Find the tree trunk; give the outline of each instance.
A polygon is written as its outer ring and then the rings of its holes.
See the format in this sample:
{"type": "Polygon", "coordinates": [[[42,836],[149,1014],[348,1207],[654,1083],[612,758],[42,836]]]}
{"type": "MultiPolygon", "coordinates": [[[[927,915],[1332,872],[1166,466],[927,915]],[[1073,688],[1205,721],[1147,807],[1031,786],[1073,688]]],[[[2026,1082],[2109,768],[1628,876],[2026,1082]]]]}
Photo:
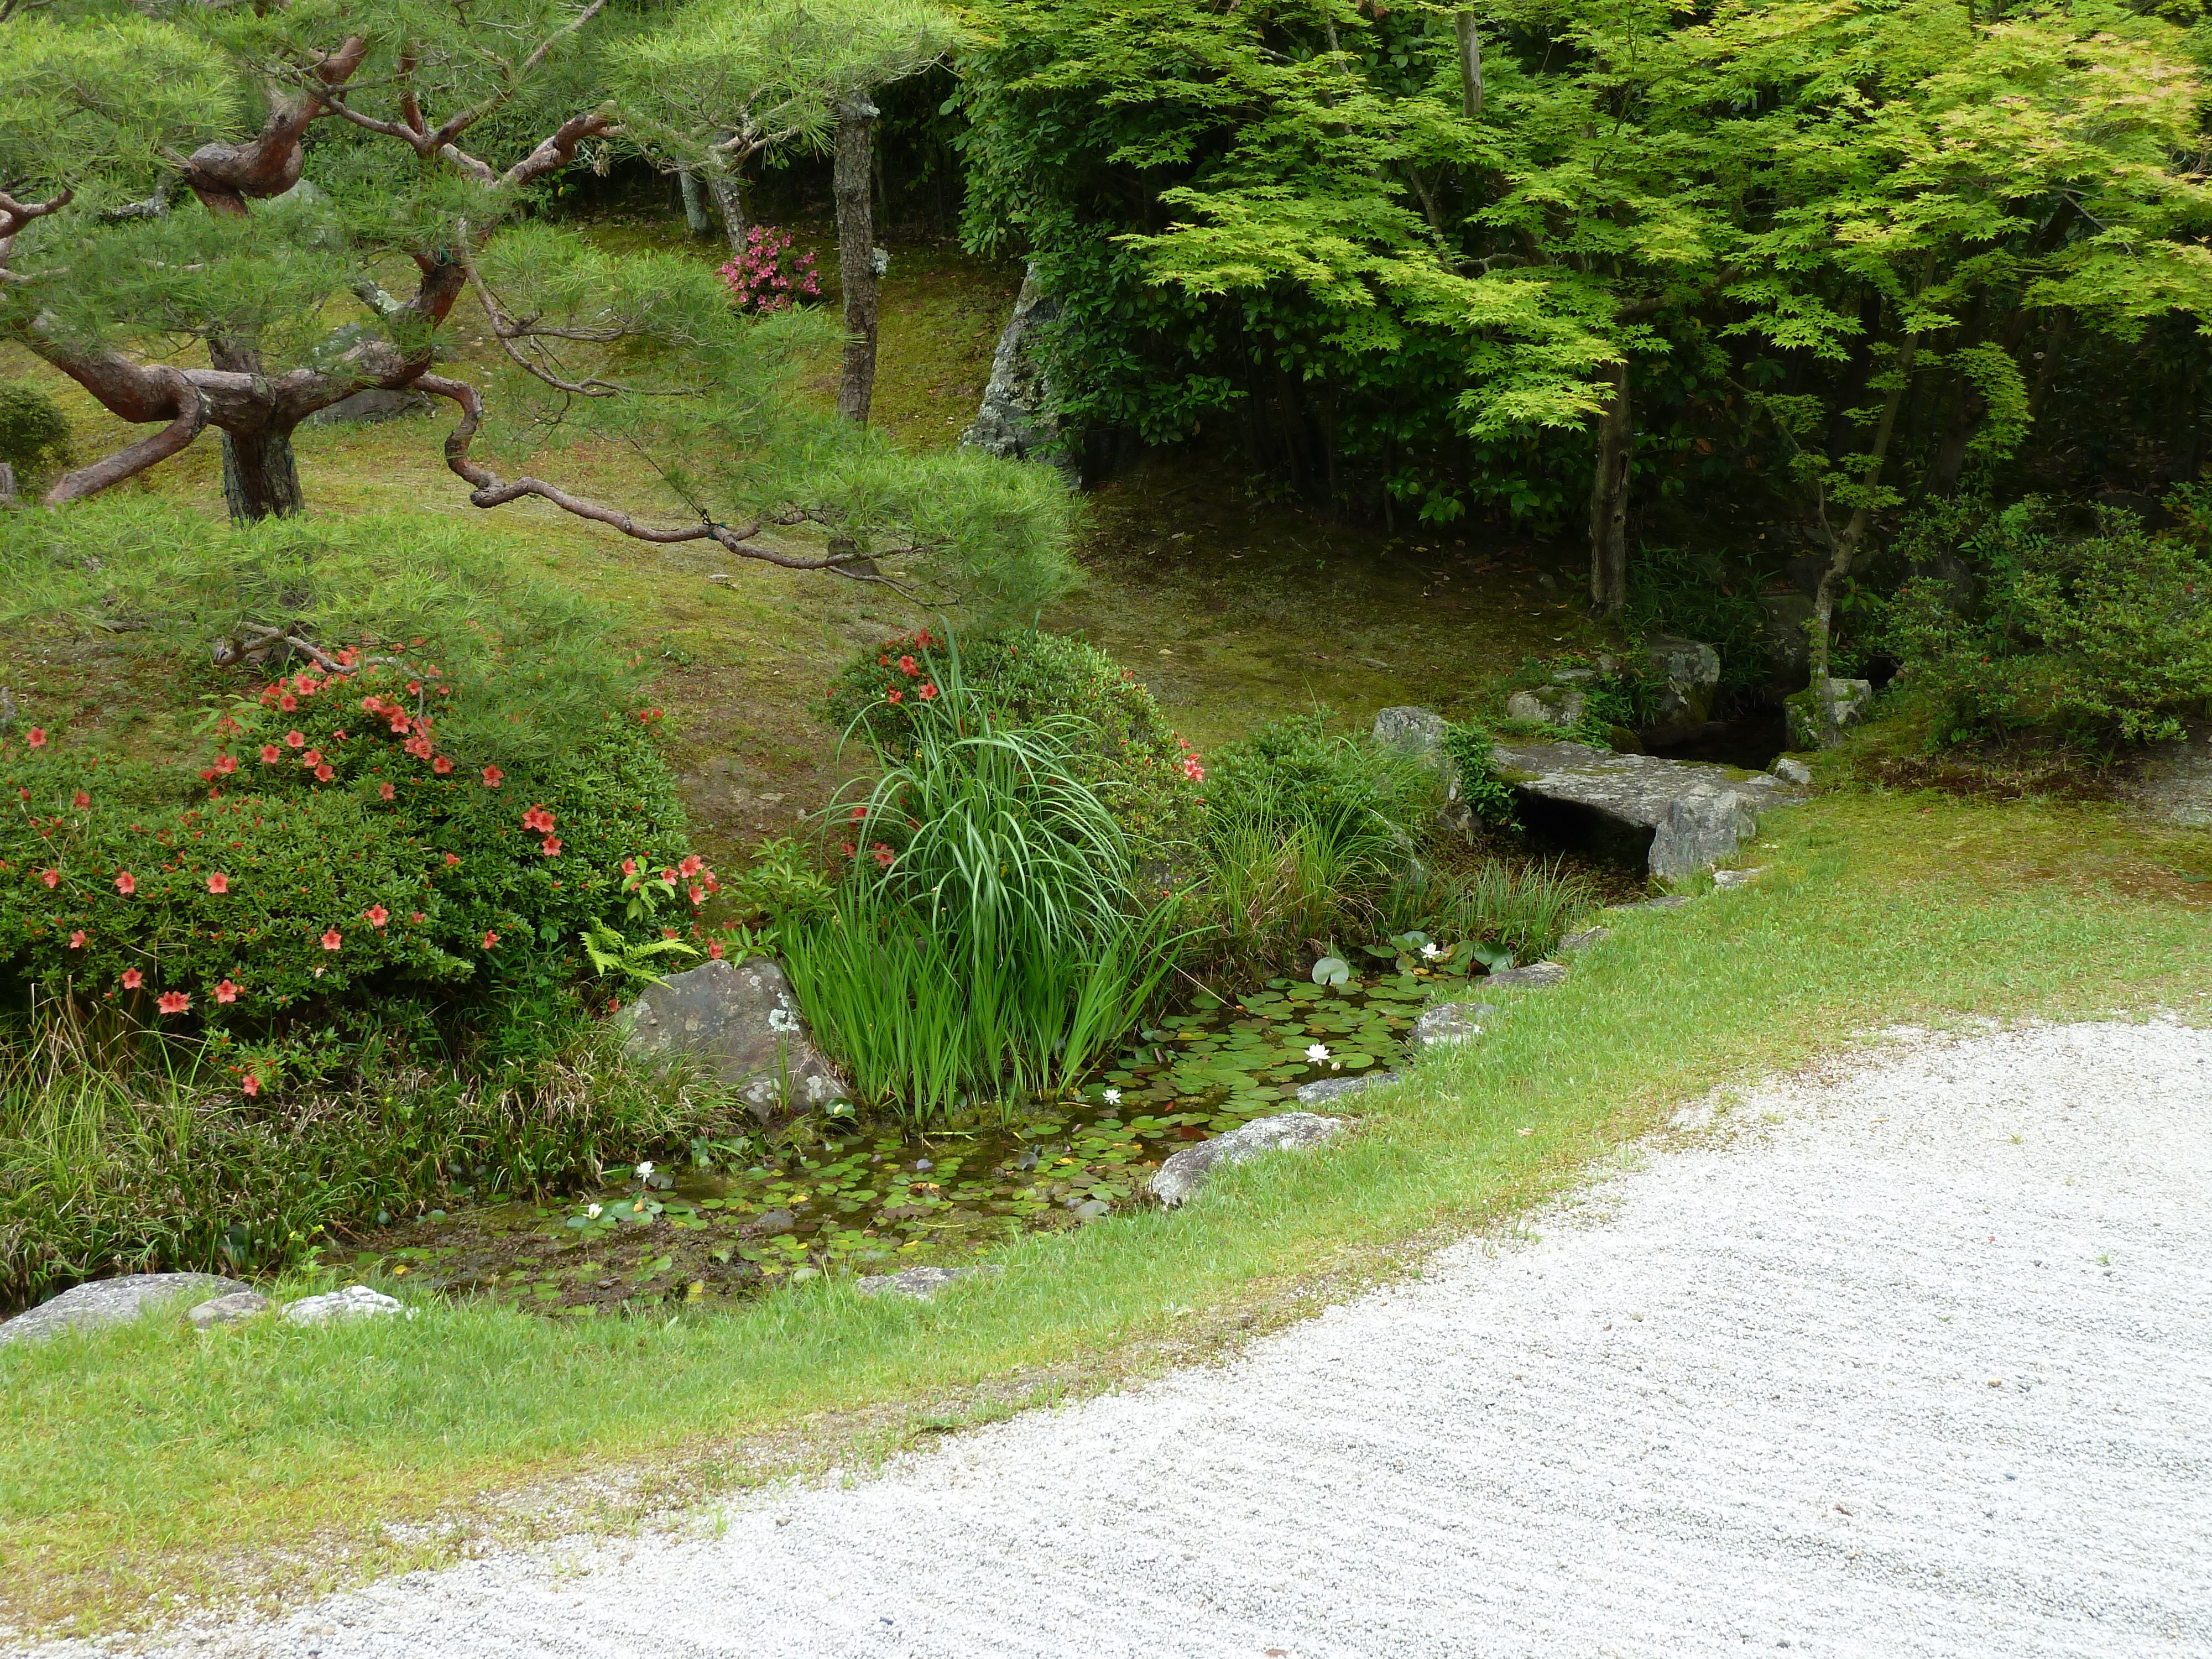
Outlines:
{"type": "Polygon", "coordinates": [[[720,212],[728,244],[733,254],[744,252],[750,223],[743,175],[732,171],[714,175],[711,181],[713,195],[720,212]]]}
{"type": "Polygon", "coordinates": [[[1625,356],[1612,366],[1613,393],[1598,427],[1598,453],[1591,495],[1589,526],[1591,552],[1591,612],[1598,617],[1616,615],[1626,605],[1626,528],[1634,432],[1629,364],[1625,356]]]}
{"type": "Polygon", "coordinates": [[[225,432],[221,435],[225,497],[234,520],[243,523],[303,512],[304,502],[291,441],[291,428],[272,428],[247,438],[225,432]]]}
{"type": "Polygon", "coordinates": [[[12,503],[16,497],[17,487],[14,469],[10,464],[0,461],[0,504],[12,503]]]}
{"type": "Polygon", "coordinates": [[[876,368],[880,273],[873,233],[870,156],[876,107],[863,98],[840,106],[835,143],[832,186],[839,233],[840,269],[845,339],[838,398],[839,415],[864,425],[868,420],[876,368]]]}
{"type": "Polygon", "coordinates": [[[1469,119],[1478,118],[1483,111],[1485,89],[1480,46],[1475,12],[1470,9],[1455,13],[1455,24],[1462,95],[1463,115],[1469,119]]]}
{"type": "MultiPolygon", "coordinates": [[[[1815,594],[1814,614],[1808,625],[1809,686],[1820,712],[1822,746],[1831,745],[1840,740],[1831,667],[1830,638],[1837,587],[1851,572],[1857,551],[1872,525],[1875,508],[1870,501],[1863,499],[1855,508],[1844,532],[1834,540],[1830,565],[1823,573],[1815,594]]],[[[1871,451],[1860,483],[1868,496],[1879,487],[1900,409],[1910,384],[1920,336],[1906,335],[1893,372],[1894,381],[1886,392],[1871,451]]]]}
{"type": "Polygon", "coordinates": [[[698,177],[691,169],[687,167],[678,170],[684,211],[689,234],[695,238],[710,234],[711,224],[706,208],[703,191],[698,177]]]}

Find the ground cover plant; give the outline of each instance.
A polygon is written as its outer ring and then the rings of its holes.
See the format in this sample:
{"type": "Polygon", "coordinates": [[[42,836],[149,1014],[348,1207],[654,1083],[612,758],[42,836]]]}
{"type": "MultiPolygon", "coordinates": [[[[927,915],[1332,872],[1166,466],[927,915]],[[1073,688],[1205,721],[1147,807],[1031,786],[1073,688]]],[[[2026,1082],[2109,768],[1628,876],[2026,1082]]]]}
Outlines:
{"type": "Polygon", "coordinates": [[[921,1308],[858,1298],[834,1279],[795,1286],[726,1318],[547,1323],[478,1304],[434,1309],[404,1327],[242,1329],[212,1341],[158,1324],[6,1352],[0,1412],[20,1456],[5,1471],[0,1548],[36,1567],[6,1576],[9,1616],[30,1624],[75,1612],[88,1624],[142,1619],[164,1594],[212,1588],[241,1546],[347,1547],[343,1577],[441,1559],[442,1552],[369,1524],[448,1515],[482,1535],[501,1524],[474,1497],[572,1471],[649,1468],[644,1495],[704,1494],[788,1459],[842,1462],[1020,1403],[1133,1377],[1297,1315],[1317,1279],[1331,1294],[1417,1261],[1424,1243],[1504,1216],[1580,1177],[1593,1158],[1662,1122],[1680,1100],[1833,1051],[1859,1028],[1959,1016],[2078,1015],[2200,998],[2212,919],[2202,838],[2136,828],[2106,809],[1877,795],[1824,799],[1781,817],[1763,836],[1766,882],[1682,909],[1613,917],[1614,935],[1560,988],[1513,997],[1491,1035],[1419,1070],[1409,1087],[1363,1102],[1361,1133],[1338,1150],[1232,1172],[1188,1209],[1029,1237],[1000,1250],[1007,1273],[921,1308]],[[211,1442],[202,1429],[218,1408],[229,1431],[211,1442]],[[791,1425],[824,1413],[793,1442],[791,1425]]]}

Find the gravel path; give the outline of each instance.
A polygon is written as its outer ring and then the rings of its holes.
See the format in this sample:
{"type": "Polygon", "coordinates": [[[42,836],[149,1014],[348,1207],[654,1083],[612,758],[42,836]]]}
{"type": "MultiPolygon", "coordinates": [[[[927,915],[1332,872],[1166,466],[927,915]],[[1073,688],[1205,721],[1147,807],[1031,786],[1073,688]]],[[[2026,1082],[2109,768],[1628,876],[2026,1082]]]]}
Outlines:
{"type": "Polygon", "coordinates": [[[1728,1113],[1747,1133],[1650,1156],[1528,1243],[1455,1249],[1418,1282],[1375,1294],[1258,1344],[1236,1363],[970,1435],[866,1482],[747,1497],[708,1534],[491,1560],[328,1601],[275,1629],[201,1632],[173,1650],[364,1659],[434,1655],[831,1659],[840,1656],[1695,1656],[1768,1651],[1864,1656],[2212,1655],[2212,1033],[2160,1024],[2078,1026],[1911,1044],[1850,1071],[1767,1089],[1728,1113]]]}

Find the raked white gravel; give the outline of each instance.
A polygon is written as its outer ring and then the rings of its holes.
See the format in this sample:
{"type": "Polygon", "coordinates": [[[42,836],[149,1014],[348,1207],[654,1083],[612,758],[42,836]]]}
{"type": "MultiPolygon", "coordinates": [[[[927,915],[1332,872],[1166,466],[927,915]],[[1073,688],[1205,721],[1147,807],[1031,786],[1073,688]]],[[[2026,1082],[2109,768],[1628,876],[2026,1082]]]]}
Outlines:
{"type": "Polygon", "coordinates": [[[970,1435],[854,1485],[778,1490],[732,1501],[720,1527],[490,1559],[328,1600],[278,1625],[182,1632],[169,1652],[355,1658],[572,1655],[623,1659],[1054,1656],[1686,1659],[1765,1652],[1889,1659],[2212,1655],[2212,1032],[2154,1024],[2088,1025],[1914,1041],[1831,1073],[1771,1085],[1723,1112],[1717,1134],[1644,1156],[1526,1240],[1468,1243],[1435,1261],[1422,1280],[1372,1294],[1255,1345],[1236,1362],[970,1435]]]}

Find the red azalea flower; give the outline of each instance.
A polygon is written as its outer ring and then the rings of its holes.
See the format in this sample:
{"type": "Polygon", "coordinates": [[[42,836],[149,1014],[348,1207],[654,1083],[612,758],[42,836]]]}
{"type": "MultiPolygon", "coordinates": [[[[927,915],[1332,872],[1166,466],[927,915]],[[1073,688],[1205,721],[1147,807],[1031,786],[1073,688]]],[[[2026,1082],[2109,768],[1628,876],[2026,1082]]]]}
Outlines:
{"type": "Polygon", "coordinates": [[[525,828],[532,830],[550,833],[555,829],[555,815],[541,804],[534,804],[523,813],[521,821],[525,828]]]}
{"type": "Polygon", "coordinates": [[[710,959],[719,960],[723,959],[725,953],[723,945],[718,940],[710,942],[708,952],[710,959]]]}
{"type": "Polygon", "coordinates": [[[337,951],[342,948],[342,936],[337,929],[334,927],[328,929],[321,937],[321,945],[326,951],[337,951]]]}
{"type": "Polygon", "coordinates": [[[410,721],[404,711],[393,710],[389,724],[389,730],[395,734],[404,734],[410,730],[410,721]]]}
{"type": "Polygon", "coordinates": [[[696,876],[703,866],[703,860],[696,854],[685,858],[678,866],[680,873],[686,878],[696,876]]]}
{"type": "Polygon", "coordinates": [[[119,873],[114,884],[119,893],[126,896],[135,894],[137,883],[134,875],[128,872],[119,873]]]}
{"type": "Polygon", "coordinates": [[[311,768],[319,765],[323,763],[323,757],[319,749],[310,748],[301,757],[301,764],[305,767],[311,768]]]}
{"type": "Polygon", "coordinates": [[[865,805],[855,805],[851,811],[850,817],[853,822],[859,822],[864,820],[866,815],[866,809],[865,805]]]}
{"type": "Polygon", "coordinates": [[[334,779],[334,770],[326,763],[317,765],[313,774],[318,781],[327,783],[334,779]]]}
{"type": "Polygon", "coordinates": [[[387,781],[380,785],[379,793],[380,800],[389,802],[394,799],[396,792],[393,785],[387,781]]]}
{"type": "Polygon", "coordinates": [[[371,714],[382,714],[384,710],[383,699],[372,694],[362,699],[359,705],[364,712],[371,714]]]}
{"type": "Polygon", "coordinates": [[[933,701],[939,695],[938,689],[931,683],[925,683],[921,689],[921,696],[924,701],[933,701]]]}
{"type": "Polygon", "coordinates": [[[295,728],[286,732],[284,742],[287,746],[296,750],[304,746],[306,740],[303,733],[295,728]]]}
{"type": "Polygon", "coordinates": [[[672,868],[665,868],[659,873],[659,878],[663,881],[672,884],[676,878],[676,872],[672,868]]]}
{"type": "Polygon", "coordinates": [[[235,757],[228,753],[218,755],[214,769],[219,775],[228,775],[236,772],[239,763],[235,757]]]}
{"type": "Polygon", "coordinates": [[[77,930],[71,934],[68,948],[74,950],[85,948],[86,935],[83,930],[77,930]]]}
{"type": "Polygon", "coordinates": [[[297,709],[297,698],[288,693],[279,697],[278,705],[283,712],[292,712],[297,709]]]}
{"type": "Polygon", "coordinates": [[[887,701],[894,704],[902,703],[903,699],[903,690],[895,687],[887,692],[887,701]]]}
{"type": "Polygon", "coordinates": [[[487,930],[483,936],[483,947],[488,951],[493,948],[498,941],[499,936],[496,932],[487,930]]]}
{"type": "Polygon", "coordinates": [[[244,1077],[241,1083],[242,1091],[249,1097],[257,1096],[260,1090],[261,1085],[256,1075],[249,1071],[244,1077]]]}
{"type": "Polygon", "coordinates": [[[423,912],[417,911],[410,913],[410,923],[419,925],[426,919],[423,912]]]}
{"type": "Polygon", "coordinates": [[[662,934],[664,939],[672,940],[678,938],[678,930],[672,927],[663,927],[662,934]]]}
{"type": "Polygon", "coordinates": [[[173,991],[161,994],[157,999],[157,1005],[161,1012],[165,1015],[180,1013],[188,1011],[191,999],[188,994],[173,991]]]}
{"type": "Polygon", "coordinates": [[[226,977],[215,988],[214,994],[219,1004],[230,1004],[236,1001],[239,993],[239,988],[229,979],[226,977]]]}
{"type": "Polygon", "coordinates": [[[260,757],[264,764],[276,764],[281,759],[281,750],[275,744],[264,744],[260,753],[260,757]]]}
{"type": "Polygon", "coordinates": [[[689,896],[690,902],[696,908],[702,904],[706,896],[705,890],[700,886],[695,884],[689,888],[689,896]]]}
{"type": "Polygon", "coordinates": [[[88,808],[91,803],[89,793],[80,789],[75,793],[72,799],[72,804],[75,808],[81,811],[88,808]]]}
{"type": "Polygon", "coordinates": [[[421,759],[429,759],[433,751],[433,745],[430,738],[418,734],[407,741],[403,746],[405,752],[421,759]]]}
{"type": "Polygon", "coordinates": [[[842,843],[841,849],[842,855],[849,859],[854,857],[856,853],[856,848],[851,843],[842,843]]]}
{"type": "Polygon", "coordinates": [[[374,928],[382,929],[389,921],[389,911],[380,903],[370,908],[365,914],[365,917],[374,928]]]}
{"type": "Polygon", "coordinates": [[[57,886],[59,879],[59,873],[58,868],[49,868],[40,872],[40,878],[50,890],[57,886]]]}
{"type": "Polygon", "coordinates": [[[622,861],[621,869],[625,877],[635,877],[638,872],[638,863],[634,858],[626,858],[622,861]]]}
{"type": "Polygon", "coordinates": [[[561,853],[562,844],[557,837],[547,836],[541,844],[541,851],[544,855],[549,857],[557,856],[561,853]]]}
{"type": "Polygon", "coordinates": [[[460,857],[449,852],[445,856],[445,862],[447,867],[457,866],[461,862],[460,857]]]}
{"type": "Polygon", "coordinates": [[[901,671],[910,678],[918,676],[920,671],[915,657],[909,655],[902,655],[898,661],[898,665],[901,671]]]}
{"type": "Polygon", "coordinates": [[[123,972],[121,982],[125,990],[135,990],[141,988],[143,977],[141,970],[132,968],[123,972]]]}
{"type": "Polygon", "coordinates": [[[482,775],[483,786],[489,789],[501,787],[504,775],[495,765],[487,765],[483,770],[482,775]]]}
{"type": "Polygon", "coordinates": [[[27,735],[27,741],[31,748],[37,749],[46,745],[48,738],[43,727],[32,727],[27,735]]]}
{"type": "Polygon", "coordinates": [[[880,867],[887,868],[893,860],[893,854],[887,845],[879,842],[872,847],[872,852],[880,867]]]}
{"type": "Polygon", "coordinates": [[[217,872],[210,874],[206,881],[207,890],[212,895],[223,895],[228,892],[228,878],[227,873],[217,872]]]}
{"type": "Polygon", "coordinates": [[[453,769],[453,763],[449,758],[440,755],[433,762],[433,771],[441,775],[449,774],[453,769]]]}

